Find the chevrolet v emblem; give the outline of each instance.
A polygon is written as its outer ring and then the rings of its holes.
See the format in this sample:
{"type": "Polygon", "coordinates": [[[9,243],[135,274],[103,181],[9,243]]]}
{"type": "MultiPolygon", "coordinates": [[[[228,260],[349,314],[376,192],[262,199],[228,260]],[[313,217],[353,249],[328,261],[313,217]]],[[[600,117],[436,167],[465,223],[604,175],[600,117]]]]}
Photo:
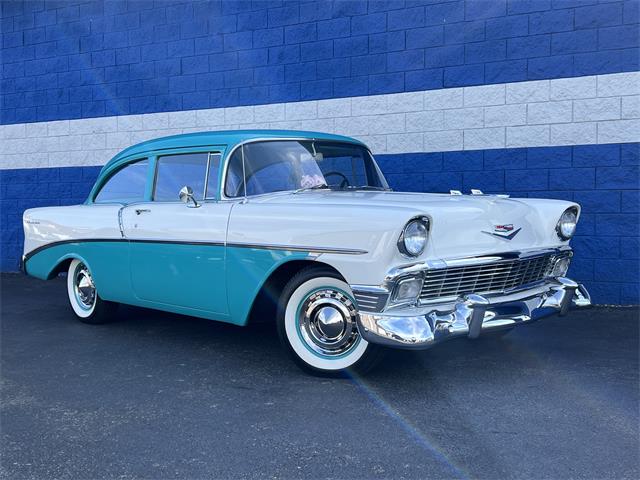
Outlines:
{"type": "Polygon", "coordinates": [[[514,224],[500,224],[498,225],[494,225],[494,229],[493,232],[485,231],[481,231],[484,233],[508,240],[511,240],[520,232],[521,228],[515,229],[514,224]]]}

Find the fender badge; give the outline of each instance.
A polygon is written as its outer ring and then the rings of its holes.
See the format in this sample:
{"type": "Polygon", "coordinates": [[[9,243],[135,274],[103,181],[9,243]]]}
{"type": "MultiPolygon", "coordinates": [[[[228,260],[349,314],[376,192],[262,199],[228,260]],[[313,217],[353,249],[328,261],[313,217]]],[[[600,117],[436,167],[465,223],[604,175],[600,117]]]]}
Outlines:
{"type": "Polygon", "coordinates": [[[494,226],[494,232],[484,231],[481,232],[484,233],[508,240],[511,240],[520,232],[521,228],[515,229],[514,224],[499,224],[494,226]]]}

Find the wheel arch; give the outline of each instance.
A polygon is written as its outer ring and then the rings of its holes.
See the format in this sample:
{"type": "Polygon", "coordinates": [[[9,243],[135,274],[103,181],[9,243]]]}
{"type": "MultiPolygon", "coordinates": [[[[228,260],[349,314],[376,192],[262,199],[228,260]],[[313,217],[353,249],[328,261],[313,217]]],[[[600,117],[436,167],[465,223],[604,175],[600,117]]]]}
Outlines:
{"type": "Polygon", "coordinates": [[[259,323],[268,323],[275,322],[278,301],[281,293],[288,280],[305,268],[312,267],[323,268],[328,269],[335,273],[341,280],[346,281],[341,273],[334,267],[321,261],[306,259],[295,259],[283,263],[273,270],[261,286],[256,296],[253,301],[246,320],[247,325],[259,323]]]}

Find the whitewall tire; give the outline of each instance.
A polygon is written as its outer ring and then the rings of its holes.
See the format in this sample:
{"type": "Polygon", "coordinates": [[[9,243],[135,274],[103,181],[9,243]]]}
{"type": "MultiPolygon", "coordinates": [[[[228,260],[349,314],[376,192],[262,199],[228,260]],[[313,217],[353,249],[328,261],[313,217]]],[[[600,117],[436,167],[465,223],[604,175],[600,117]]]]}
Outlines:
{"type": "Polygon", "coordinates": [[[311,267],[301,271],[290,280],[283,290],[278,309],[278,331],[282,342],[297,364],[306,371],[319,374],[336,374],[351,370],[363,373],[371,368],[380,357],[380,347],[368,343],[360,334],[357,327],[357,308],[350,287],[331,270],[323,268],[311,267]]]}
{"type": "Polygon", "coordinates": [[[104,301],[99,296],[90,271],[87,265],[79,259],[73,259],[70,264],[67,275],[67,289],[70,306],[77,317],[84,323],[97,324],[106,323],[113,320],[115,311],[117,307],[116,303],[104,301]]]}

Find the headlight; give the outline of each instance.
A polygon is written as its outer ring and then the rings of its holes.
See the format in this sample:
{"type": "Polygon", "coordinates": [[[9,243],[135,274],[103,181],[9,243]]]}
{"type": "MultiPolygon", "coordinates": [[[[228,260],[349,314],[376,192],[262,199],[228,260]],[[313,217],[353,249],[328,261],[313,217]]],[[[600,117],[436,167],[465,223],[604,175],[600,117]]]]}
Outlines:
{"type": "Polygon", "coordinates": [[[412,257],[416,257],[423,253],[426,246],[428,229],[428,219],[424,217],[420,218],[414,219],[407,223],[398,241],[398,248],[402,254],[412,257]]]}
{"type": "Polygon", "coordinates": [[[565,241],[570,239],[574,234],[576,229],[577,221],[577,210],[574,206],[564,211],[558,222],[556,226],[556,231],[560,239],[565,241]]]}

